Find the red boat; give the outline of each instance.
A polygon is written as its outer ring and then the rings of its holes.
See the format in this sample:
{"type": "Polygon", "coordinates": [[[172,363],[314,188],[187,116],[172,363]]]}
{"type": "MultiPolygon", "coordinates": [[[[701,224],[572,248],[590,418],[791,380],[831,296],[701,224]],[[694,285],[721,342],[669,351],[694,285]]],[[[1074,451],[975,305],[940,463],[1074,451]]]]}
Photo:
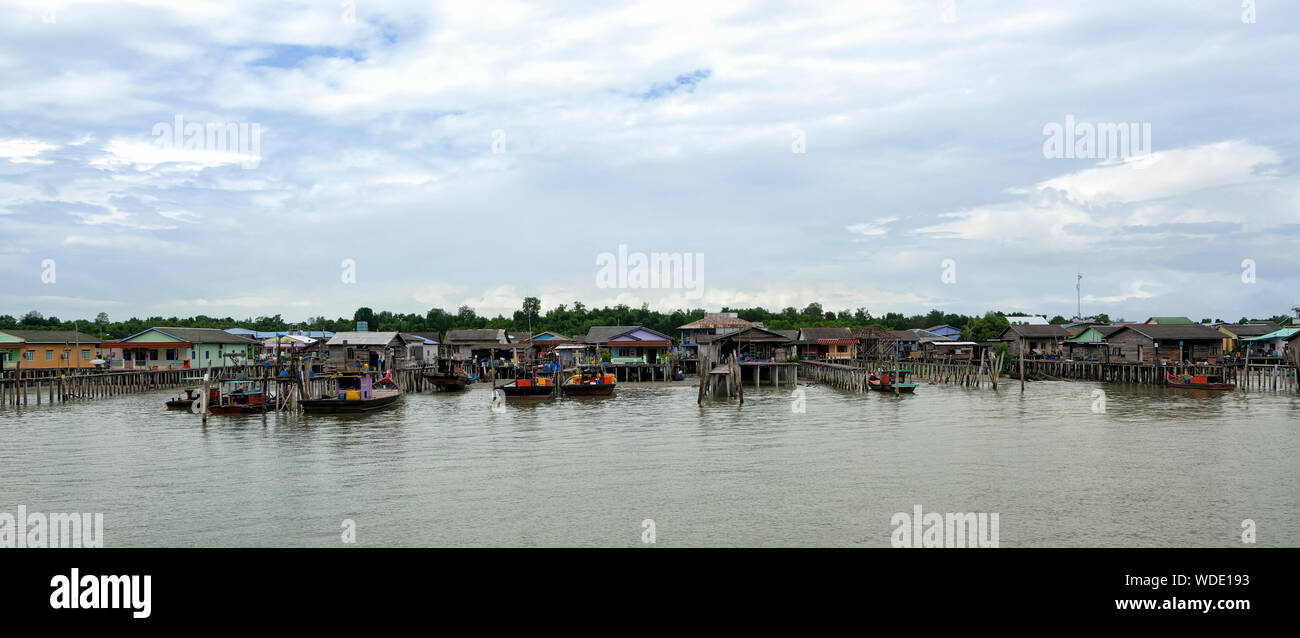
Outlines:
{"type": "Polygon", "coordinates": [[[1227,391],[1235,390],[1235,384],[1221,382],[1222,377],[1218,375],[1195,375],[1185,374],[1177,375],[1166,373],[1167,384],[1172,387],[1192,389],[1227,391]],[[1214,381],[1216,379],[1221,381],[1214,381]]]}
{"type": "Polygon", "coordinates": [[[268,405],[267,398],[261,390],[256,388],[254,381],[242,380],[230,380],[222,383],[226,388],[224,392],[217,393],[216,389],[210,390],[210,396],[216,393],[216,400],[209,403],[208,411],[213,414],[234,414],[263,413],[267,411],[268,405]]]}

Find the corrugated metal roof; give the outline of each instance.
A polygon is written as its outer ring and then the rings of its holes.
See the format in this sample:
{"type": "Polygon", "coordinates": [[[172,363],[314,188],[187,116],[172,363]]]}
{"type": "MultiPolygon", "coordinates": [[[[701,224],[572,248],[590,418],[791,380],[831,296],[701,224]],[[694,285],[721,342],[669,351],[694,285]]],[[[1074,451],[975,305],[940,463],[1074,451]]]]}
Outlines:
{"type": "Polygon", "coordinates": [[[1123,329],[1135,331],[1154,340],[1165,339],[1192,340],[1221,340],[1225,336],[1221,332],[1202,324],[1141,324],[1124,326],[1123,329]]]}
{"type": "Polygon", "coordinates": [[[707,313],[703,318],[678,327],[679,330],[709,329],[724,328],[742,328],[760,325],[753,322],[738,318],[735,313],[707,313]]]}
{"type": "Polygon", "coordinates": [[[29,343],[46,343],[50,344],[77,343],[97,344],[101,341],[100,337],[93,336],[75,331],[41,330],[28,330],[24,329],[18,330],[5,329],[0,331],[4,333],[23,340],[29,343]]]}
{"type": "Polygon", "coordinates": [[[126,341],[152,330],[160,332],[185,342],[203,344],[250,344],[257,342],[243,335],[231,334],[225,330],[213,328],[188,328],[166,327],[152,327],[138,333],[126,337],[118,341],[126,341]]]}
{"type": "Polygon", "coordinates": [[[327,345],[331,346],[342,345],[372,345],[385,346],[389,344],[394,340],[399,338],[399,332],[338,332],[328,341],[327,345]]]}
{"type": "Polygon", "coordinates": [[[445,342],[450,343],[494,342],[501,343],[505,343],[505,331],[500,329],[462,329],[458,330],[451,330],[446,333],[445,342]]]}
{"type": "Polygon", "coordinates": [[[848,339],[852,338],[852,333],[849,328],[843,327],[816,327],[801,329],[800,336],[803,341],[815,341],[825,339],[848,339]]]}

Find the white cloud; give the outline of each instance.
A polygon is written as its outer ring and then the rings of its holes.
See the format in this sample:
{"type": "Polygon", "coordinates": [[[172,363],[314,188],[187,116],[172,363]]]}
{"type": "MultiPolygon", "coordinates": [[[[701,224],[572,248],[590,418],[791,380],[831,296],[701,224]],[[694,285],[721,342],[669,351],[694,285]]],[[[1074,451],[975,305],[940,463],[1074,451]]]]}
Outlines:
{"type": "Polygon", "coordinates": [[[1043,181],[1035,185],[1040,189],[1056,189],[1064,192],[1071,201],[1087,205],[1101,205],[1147,201],[1183,194],[1194,191],[1269,179],[1257,172],[1261,166],[1279,163],[1281,156],[1271,148],[1238,141],[1225,141],[1202,146],[1157,152],[1125,162],[1093,168],[1043,181]]]}
{"type": "Polygon", "coordinates": [[[35,139],[4,139],[0,140],[0,158],[4,158],[13,163],[50,164],[53,160],[45,160],[35,159],[37,155],[49,150],[56,150],[60,146],[53,144],[46,143],[35,139]]]}
{"type": "MultiPolygon", "coordinates": [[[[888,229],[884,227],[898,220],[896,217],[885,217],[868,222],[853,224],[846,227],[849,232],[866,238],[883,237],[888,233],[888,229]]],[[[855,241],[865,241],[865,239],[855,239],[855,241]]]]}

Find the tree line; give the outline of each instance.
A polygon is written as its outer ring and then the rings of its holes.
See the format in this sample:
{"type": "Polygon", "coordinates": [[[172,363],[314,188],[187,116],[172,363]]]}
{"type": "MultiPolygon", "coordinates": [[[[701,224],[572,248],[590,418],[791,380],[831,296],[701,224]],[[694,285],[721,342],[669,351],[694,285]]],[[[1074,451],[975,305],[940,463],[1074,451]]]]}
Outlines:
{"type": "MultiPolygon", "coordinates": [[[[354,330],[359,322],[365,322],[369,331],[433,332],[442,335],[453,329],[504,329],[516,332],[556,332],[570,337],[586,334],[591,327],[611,325],[643,326],[676,338],[679,326],[705,317],[705,309],[680,309],[669,312],[648,309],[648,303],[636,308],[622,304],[591,309],[578,300],[543,311],[538,297],[526,297],[509,318],[500,313],[494,317],[480,316],[471,306],[461,306],[454,313],[435,307],[422,314],[379,311],[366,307],[358,308],[351,318],[308,317],[305,321],[287,321],[278,314],[240,319],[199,315],[190,318],[153,316],[113,322],[103,311],[93,319],[65,320],[31,311],[19,318],[0,314],[0,329],[76,330],[106,339],[119,339],[156,326],[191,328],[242,328],[260,331],[318,330],[336,332],[354,330]]],[[[775,312],[762,308],[722,308],[720,312],[733,312],[746,321],[761,322],[766,328],[779,330],[812,327],[855,327],[873,325],[889,330],[922,329],[945,324],[960,329],[964,340],[986,340],[995,338],[1008,324],[1005,316],[1026,314],[1018,312],[989,311],[981,315],[947,313],[936,309],[924,314],[906,315],[892,311],[876,317],[866,309],[828,311],[815,301],[801,309],[787,307],[775,312]]],[[[1047,321],[1056,324],[1066,324],[1068,320],[1058,314],[1047,321]]],[[[1289,320],[1288,314],[1267,318],[1280,324],[1289,320]]],[[[1111,319],[1103,313],[1094,319],[1107,324],[1111,319]]],[[[1243,316],[1238,323],[1252,322],[1243,316]]],[[[1208,317],[1201,323],[1212,323],[1208,317]]]]}

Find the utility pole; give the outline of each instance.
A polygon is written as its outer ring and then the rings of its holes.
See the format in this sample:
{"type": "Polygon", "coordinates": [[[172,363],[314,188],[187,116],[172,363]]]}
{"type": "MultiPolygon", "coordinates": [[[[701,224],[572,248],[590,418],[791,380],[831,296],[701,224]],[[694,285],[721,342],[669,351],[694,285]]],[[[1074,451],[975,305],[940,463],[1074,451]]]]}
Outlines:
{"type": "Polygon", "coordinates": [[[1083,275],[1078,272],[1076,282],[1076,320],[1080,320],[1083,318],[1081,312],[1081,280],[1083,275]]]}

